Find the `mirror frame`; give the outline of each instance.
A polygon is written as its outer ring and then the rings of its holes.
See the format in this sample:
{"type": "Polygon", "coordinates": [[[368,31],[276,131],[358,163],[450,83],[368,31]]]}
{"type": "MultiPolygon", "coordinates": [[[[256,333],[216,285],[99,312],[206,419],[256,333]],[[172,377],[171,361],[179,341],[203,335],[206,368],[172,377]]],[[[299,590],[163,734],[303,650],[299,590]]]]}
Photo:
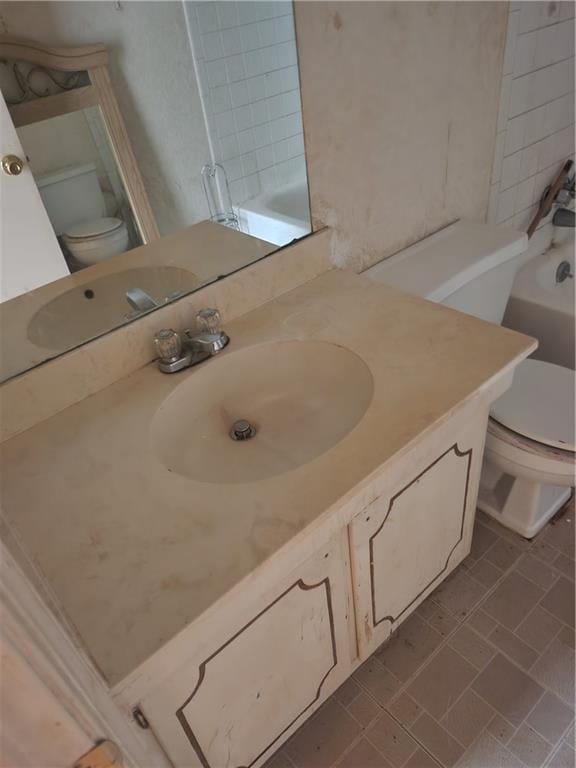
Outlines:
{"type": "Polygon", "coordinates": [[[91,107],[99,107],[112,149],[143,243],[148,243],[159,238],[158,228],[119,107],[108,71],[108,50],[102,43],[77,47],[51,47],[35,41],[0,34],[0,59],[6,61],[23,61],[48,70],[67,73],[86,72],[90,84],[21,102],[7,107],[16,128],[91,107]]]}

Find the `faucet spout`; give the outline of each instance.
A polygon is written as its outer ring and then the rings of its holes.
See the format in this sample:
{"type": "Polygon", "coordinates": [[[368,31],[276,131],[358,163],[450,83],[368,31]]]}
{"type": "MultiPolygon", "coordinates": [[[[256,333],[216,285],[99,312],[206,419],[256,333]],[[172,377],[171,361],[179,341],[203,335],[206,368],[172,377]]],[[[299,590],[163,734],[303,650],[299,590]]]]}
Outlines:
{"type": "Polygon", "coordinates": [[[575,228],[575,212],[572,210],[564,208],[558,208],[554,214],[552,222],[554,226],[565,228],[575,228]]]}
{"type": "Polygon", "coordinates": [[[138,312],[146,312],[159,306],[159,304],[145,291],[139,288],[132,288],[127,290],[125,296],[128,303],[132,308],[138,312]]]}

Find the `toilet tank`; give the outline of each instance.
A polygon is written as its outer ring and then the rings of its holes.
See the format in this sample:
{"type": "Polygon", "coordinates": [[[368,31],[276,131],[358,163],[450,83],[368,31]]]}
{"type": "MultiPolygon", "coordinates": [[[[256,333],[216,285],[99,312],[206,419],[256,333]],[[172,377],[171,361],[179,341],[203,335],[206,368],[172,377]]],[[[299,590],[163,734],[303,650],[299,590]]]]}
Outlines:
{"type": "Polygon", "coordinates": [[[96,165],[92,163],[75,166],[70,166],[54,172],[37,177],[36,182],[43,202],[53,227],[57,235],[64,234],[69,227],[88,221],[105,217],[106,213],[105,200],[98,181],[96,165]]]}
{"type": "Polygon", "coordinates": [[[422,297],[497,324],[501,323],[514,279],[520,255],[526,250],[528,242],[527,235],[511,229],[466,221],[459,221],[447,227],[368,269],[364,274],[374,280],[384,282],[407,293],[422,297]]]}

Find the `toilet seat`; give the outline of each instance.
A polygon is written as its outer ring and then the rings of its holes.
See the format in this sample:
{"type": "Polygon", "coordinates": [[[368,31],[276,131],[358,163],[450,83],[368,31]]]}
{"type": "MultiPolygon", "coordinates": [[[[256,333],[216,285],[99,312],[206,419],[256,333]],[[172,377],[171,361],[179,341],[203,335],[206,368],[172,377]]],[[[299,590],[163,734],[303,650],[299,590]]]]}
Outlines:
{"type": "Polygon", "coordinates": [[[537,475],[542,482],[546,481],[553,484],[566,484],[571,485],[574,481],[576,465],[576,453],[572,450],[561,449],[538,442],[512,431],[490,418],[488,424],[486,443],[487,454],[493,456],[502,467],[521,476],[530,477],[537,475]]]}
{"type": "Polygon", "coordinates": [[[511,388],[493,404],[491,412],[492,419],[507,429],[534,443],[568,452],[575,452],[574,408],[575,374],[572,370],[550,363],[531,359],[523,361],[517,368],[511,388]]]}
{"type": "Polygon", "coordinates": [[[65,238],[71,241],[75,241],[94,240],[105,237],[117,231],[121,230],[124,225],[123,221],[117,218],[111,217],[105,217],[78,224],[67,229],[65,233],[65,238]]]}

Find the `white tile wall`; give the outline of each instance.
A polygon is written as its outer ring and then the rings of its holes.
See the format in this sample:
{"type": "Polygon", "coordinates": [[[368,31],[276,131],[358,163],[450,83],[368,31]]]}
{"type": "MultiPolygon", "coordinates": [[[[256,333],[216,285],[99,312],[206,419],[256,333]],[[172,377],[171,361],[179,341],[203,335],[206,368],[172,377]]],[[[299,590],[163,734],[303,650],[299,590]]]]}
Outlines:
{"type": "Polygon", "coordinates": [[[239,204],[263,191],[278,187],[304,175],[306,171],[295,36],[292,3],[281,0],[217,0],[205,2],[196,1],[184,3],[214,159],[226,168],[234,204],[239,204]]]}
{"type": "Polygon", "coordinates": [[[574,2],[533,2],[511,2],[510,8],[498,120],[498,130],[492,174],[488,219],[491,223],[505,223],[524,231],[529,225],[545,187],[551,182],[566,159],[574,156],[574,2]]]}

